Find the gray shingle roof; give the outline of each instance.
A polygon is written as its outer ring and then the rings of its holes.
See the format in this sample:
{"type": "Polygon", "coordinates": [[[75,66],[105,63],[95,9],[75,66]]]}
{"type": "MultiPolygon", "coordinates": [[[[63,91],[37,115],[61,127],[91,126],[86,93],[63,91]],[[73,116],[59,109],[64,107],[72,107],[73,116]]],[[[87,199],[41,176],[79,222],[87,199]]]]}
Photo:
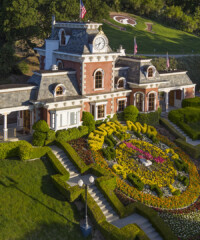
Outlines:
{"type": "Polygon", "coordinates": [[[66,88],[66,91],[64,97],[69,97],[81,95],[80,94],[75,72],[74,74],[71,73],[69,74],[65,72],[65,74],[63,71],[63,75],[48,75],[46,76],[34,74],[29,80],[28,82],[34,84],[38,86],[38,88],[37,101],[45,99],[52,99],[54,98],[53,94],[54,88],[55,90],[56,85],[61,84],[66,88]]]}

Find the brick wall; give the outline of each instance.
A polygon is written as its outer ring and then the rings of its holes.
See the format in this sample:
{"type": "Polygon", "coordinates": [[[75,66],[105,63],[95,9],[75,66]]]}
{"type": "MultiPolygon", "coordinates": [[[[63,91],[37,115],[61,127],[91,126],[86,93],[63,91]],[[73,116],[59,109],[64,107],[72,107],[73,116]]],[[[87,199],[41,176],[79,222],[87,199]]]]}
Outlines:
{"type": "Polygon", "coordinates": [[[84,80],[85,82],[85,92],[86,94],[97,93],[110,92],[112,87],[112,62],[98,62],[94,63],[85,63],[85,76],[86,76],[84,80]],[[102,90],[95,90],[94,92],[94,73],[98,68],[103,69],[104,73],[104,89],[102,90]]]}
{"type": "Polygon", "coordinates": [[[186,88],[185,91],[185,98],[194,98],[195,96],[195,91],[194,87],[190,87],[192,88],[186,88]]]}

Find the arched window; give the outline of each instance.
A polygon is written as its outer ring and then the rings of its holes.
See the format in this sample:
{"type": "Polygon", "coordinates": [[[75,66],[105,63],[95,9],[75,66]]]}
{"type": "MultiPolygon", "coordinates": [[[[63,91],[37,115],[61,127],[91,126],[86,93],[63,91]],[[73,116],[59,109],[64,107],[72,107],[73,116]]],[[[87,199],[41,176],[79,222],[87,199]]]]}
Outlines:
{"type": "Polygon", "coordinates": [[[136,101],[136,107],[137,107],[139,111],[143,111],[143,94],[141,93],[137,93],[135,97],[136,98],[135,103],[136,101]]]}
{"type": "Polygon", "coordinates": [[[61,33],[61,45],[65,45],[66,41],[65,43],[65,34],[64,29],[61,33]]]}
{"type": "Polygon", "coordinates": [[[148,77],[153,77],[153,69],[152,68],[148,68],[148,77]]]}
{"type": "Polygon", "coordinates": [[[149,103],[148,110],[150,111],[154,111],[155,109],[155,95],[156,94],[152,93],[150,94],[149,95],[149,103]]]}
{"type": "Polygon", "coordinates": [[[63,88],[60,86],[59,85],[56,89],[56,96],[64,95],[63,94],[63,88]]]}
{"type": "Polygon", "coordinates": [[[118,82],[118,86],[116,87],[120,88],[123,88],[124,86],[124,80],[122,79],[121,78],[118,82]]]}
{"type": "Polygon", "coordinates": [[[103,76],[101,71],[97,71],[95,74],[95,88],[102,88],[103,87],[102,82],[102,80],[103,76]]]}

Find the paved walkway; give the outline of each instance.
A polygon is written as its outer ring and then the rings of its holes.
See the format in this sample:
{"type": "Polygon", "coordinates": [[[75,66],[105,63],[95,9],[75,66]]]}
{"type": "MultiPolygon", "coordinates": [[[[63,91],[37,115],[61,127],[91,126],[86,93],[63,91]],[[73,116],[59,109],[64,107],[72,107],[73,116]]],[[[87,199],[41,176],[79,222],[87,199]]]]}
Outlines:
{"type": "MultiPolygon", "coordinates": [[[[134,223],[136,224],[146,233],[150,240],[163,240],[163,239],[151,224],[148,219],[147,219],[140,215],[136,213],[133,214],[125,218],[121,219],[119,217],[110,204],[103,195],[100,191],[95,185],[95,183],[91,184],[89,184],[89,177],[92,175],[83,175],[82,177],[76,168],[66,155],[63,150],[56,146],[51,146],[52,151],[66,169],[69,171],[70,175],[68,182],[69,185],[73,186],[77,185],[78,181],[81,179],[86,183],[88,184],[88,191],[100,208],[105,216],[107,221],[119,228],[121,228],[129,224],[134,223]]],[[[92,177],[96,178],[95,176],[92,177]]]]}

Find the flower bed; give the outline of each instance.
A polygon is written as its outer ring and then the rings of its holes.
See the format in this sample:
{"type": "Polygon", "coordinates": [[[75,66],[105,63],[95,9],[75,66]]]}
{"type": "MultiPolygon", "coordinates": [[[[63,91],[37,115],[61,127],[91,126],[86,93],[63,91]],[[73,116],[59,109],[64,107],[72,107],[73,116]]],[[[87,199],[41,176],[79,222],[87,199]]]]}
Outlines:
{"type": "MultiPolygon", "coordinates": [[[[175,209],[185,207],[194,202],[198,198],[200,186],[199,181],[199,177],[195,166],[187,155],[173,143],[163,136],[157,133],[157,131],[153,127],[137,123],[135,124],[127,122],[127,126],[120,126],[120,122],[101,125],[98,129],[98,131],[106,131],[107,135],[116,140],[117,144],[112,148],[116,150],[116,158],[109,161],[104,158],[100,149],[96,150],[93,144],[92,146],[88,140],[90,146],[93,151],[96,164],[104,168],[109,172],[117,176],[117,191],[134,200],[139,201],[147,205],[165,209],[175,209]],[[138,189],[131,184],[130,178],[133,184],[140,182],[145,188],[138,188],[138,189]],[[130,137],[122,142],[121,141],[120,134],[126,134],[130,137]],[[141,160],[150,161],[152,164],[147,167],[143,164],[141,160]],[[131,177],[126,177],[130,174],[134,174],[134,179],[131,177]]],[[[98,133],[99,137],[101,135],[101,148],[105,148],[109,146],[109,141],[104,142],[104,136],[98,133]]],[[[95,130],[92,136],[96,136],[95,130]]]]}

